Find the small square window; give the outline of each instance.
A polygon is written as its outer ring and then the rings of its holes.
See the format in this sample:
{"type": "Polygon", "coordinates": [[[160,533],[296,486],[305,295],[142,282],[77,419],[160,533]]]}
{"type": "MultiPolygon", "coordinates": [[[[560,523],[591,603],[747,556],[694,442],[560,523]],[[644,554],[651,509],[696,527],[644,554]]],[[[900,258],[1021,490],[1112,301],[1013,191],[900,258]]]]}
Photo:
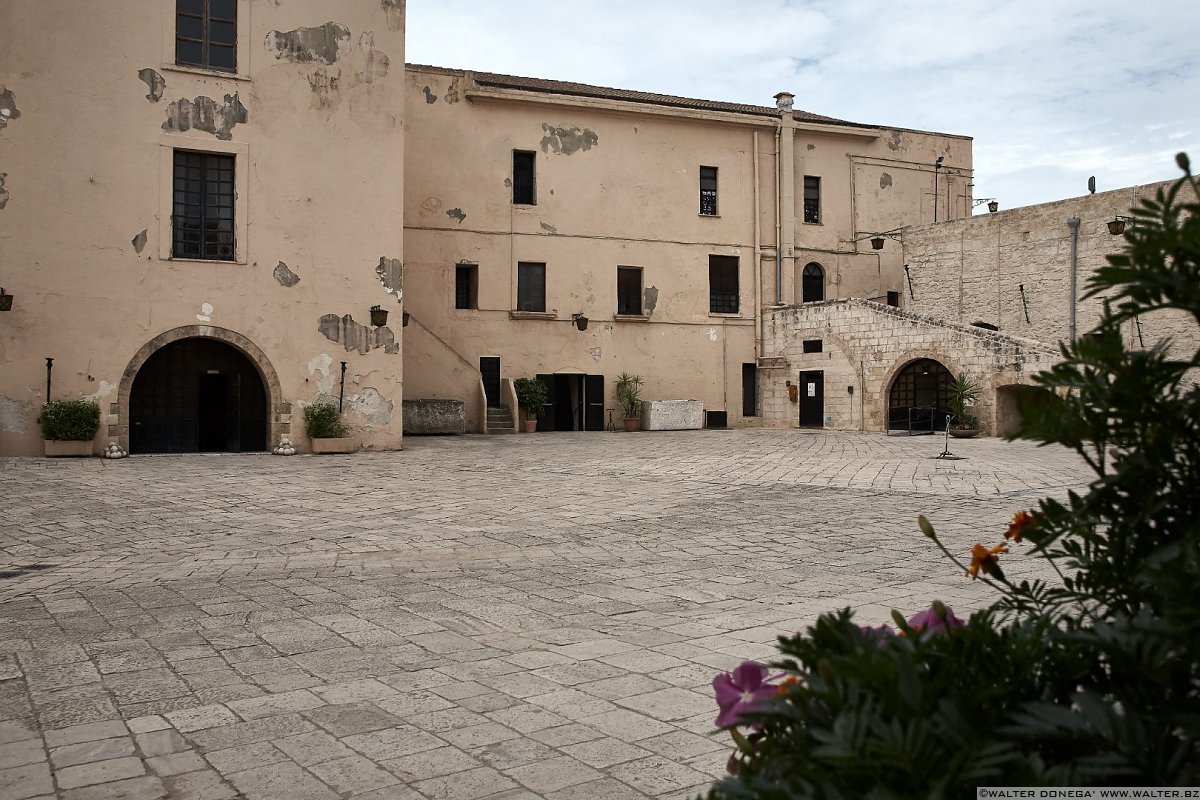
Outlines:
{"type": "Polygon", "coordinates": [[[897,291],[887,291],[886,304],[893,307],[900,307],[900,293],[897,291]]]}
{"type": "Polygon", "coordinates": [[[235,236],[234,219],[235,199],[234,178],[235,156],[183,150],[175,150],[174,155],[172,229],[172,257],[205,260],[222,260],[233,261],[235,257],[235,236]]]}
{"type": "Polygon", "coordinates": [[[818,224],[821,220],[820,195],[820,177],[804,176],[803,221],[808,224],[818,224]]]}
{"type": "Polygon", "coordinates": [[[520,205],[536,205],[535,163],[537,155],[531,151],[513,150],[513,198],[512,203],[520,205]]]}
{"type": "Polygon", "coordinates": [[[823,341],[819,339],[814,340],[803,340],[803,353],[819,353],[823,352],[823,341]]]}
{"type": "Polygon", "coordinates": [[[226,72],[235,72],[237,67],[236,56],[237,32],[237,0],[176,0],[176,21],[175,36],[176,64],[194,66],[226,72]]]}
{"type": "Polygon", "coordinates": [[[545,312],[546,306],[546,263],[518,262],[517,298],[517,311],[524,312],[545,312]]]}
{"type": "Polygon", "coordinates": [[[643,314],[642,305],[642,269],[637,267],[617,267],[617,315],[639,315],[643,314]]]}
{"type": "Polygon", "coordinates": [[[700,215],[716,216],[718,212],[718,167],[700,166],[700,215]]]}
{"type": "Polygon", "coordinates": [[[735,256],[728,256],[710,255],[709,260],[710,286],[710,313],[727,313],[736,314],[739,310],[739,290],[738,273],[739,259],[735,256]]]}
{"type": "Polygon", "coordinates": [[[477,265],[461,264],[456,266],[455,275],[455,309],[478,309],[477,293],[478,279],[478,269],[477,265]]]}

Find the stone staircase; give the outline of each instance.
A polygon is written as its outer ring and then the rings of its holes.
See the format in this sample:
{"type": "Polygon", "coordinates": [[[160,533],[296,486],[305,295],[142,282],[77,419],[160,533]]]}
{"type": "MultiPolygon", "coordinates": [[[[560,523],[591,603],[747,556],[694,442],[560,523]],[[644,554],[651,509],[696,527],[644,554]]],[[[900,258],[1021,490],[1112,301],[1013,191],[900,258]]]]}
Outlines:
{"type": "Polygon", "coordinates": [[[504,407],[487,406],[487,426],[489,434],[511,434],[516,432],[512,417],[508,409],[504,407]]]}

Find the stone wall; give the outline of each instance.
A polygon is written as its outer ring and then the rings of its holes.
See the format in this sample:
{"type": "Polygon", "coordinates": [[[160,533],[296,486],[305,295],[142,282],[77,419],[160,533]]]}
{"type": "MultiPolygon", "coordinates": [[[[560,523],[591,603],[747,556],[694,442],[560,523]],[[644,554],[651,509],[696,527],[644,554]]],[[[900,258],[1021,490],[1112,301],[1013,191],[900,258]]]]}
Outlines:
{"type": "Polygon", "coordinates": [[[858,299],[847,299],[787,307],[767,312],[764,325],[764,358],[760,384],[762,414],[771,425],[797,427],[799,405],[789,397],[787,382],[797,383],[801,371],[820,370],[824,372],[824,428],[879,431],[886,429],[888,396],[894,377],[913,360],[928,358],[941,362],[955,377],[964,374],[981,386],[981,398],[975,409],[986,433],[1004,432],[1012,426],[1011,387],[1029,385],[1032,375],[1058,361],[1057,348],[1043,343],[977,328],[858,299]],[[804,341],[821,341],[821,352],[804,353],[804,341]]]}
{"type": "MultiPolygon", "coordinates": [[[[1118,215],[1130,216],[1131,209],[1169,183],[1155,183],[904,230],[903,246],[913,285],[903,293],[905,309],[965,324],[981,322],[997,326],[1001,332],[1051,343],[1069,339],[1071,232],[1067,220],[1078,217],[1076,329],[1079,336],[1096,327],[1101,314],[1102,297],[1083,299],[1089,277],[1124,245],[1124,237],[1111,235],[1106,224],[1118,215]]],[[[1190,353],[1200,344],[1200,332],[1190,315],[1166,310],[1140,318],[1140,325],[1131,321],[1123,327],[1128,346],[1137,350],[1169,337],[1190,353]]]]}

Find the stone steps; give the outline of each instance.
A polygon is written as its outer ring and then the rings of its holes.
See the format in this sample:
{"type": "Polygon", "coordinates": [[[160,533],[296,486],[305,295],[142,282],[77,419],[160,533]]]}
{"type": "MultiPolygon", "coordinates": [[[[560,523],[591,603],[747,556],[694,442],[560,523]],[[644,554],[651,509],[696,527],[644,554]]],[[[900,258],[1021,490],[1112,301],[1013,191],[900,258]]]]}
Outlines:
{"type": "Polygon", "coordinates": [[[493,407],[489,406],[487,410],[487,425],[489,434],[511,434],[516,432],[515,426],[508,409],[501,407],[493,407]]]}

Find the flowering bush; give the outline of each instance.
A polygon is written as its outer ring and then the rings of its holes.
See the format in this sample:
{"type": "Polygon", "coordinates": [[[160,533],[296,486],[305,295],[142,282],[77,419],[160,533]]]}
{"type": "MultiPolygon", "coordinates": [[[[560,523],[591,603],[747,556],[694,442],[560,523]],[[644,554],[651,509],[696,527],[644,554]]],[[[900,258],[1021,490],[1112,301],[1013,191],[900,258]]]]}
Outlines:
{"type": "Polygon", "coordinates": [[[963,561],[941,543],[931,522],[920,517],[919,528],[968,576],[997,588],[997,601],[963,622],[940,602],[906,620],[893,611],[897,629],[858,627],[848,611],[823,615],[805,633],[780,639],[781,659],[770,668],[746,665],[714,681],[722,713],[717,725],[730,729],[737,747],[728,776],[710,789],[709,800],[753,798],[862,798],[975,797],[978,785],[1200,785],[1200,389],[1187,376],[1200,367],[1200,352],[1173,358],[1164,344],[1145,350],[1125,350],[1120,324],[1159,309],[1182,309],[1200,324],[1200,193],[1184,154],[1177,159],[1187,176],[1135,210],[1124,249],[1091,279],[1087,294],[1106,298],[1105,314],[1095,333],[1063,347],[1063,361],[1036,379],[1046,391],[1022,403],[1022,438],[1070,447],[1084,458],[1096,475],[1087,492],[1020,512],[991,545],[979,541],[963,561]],[[1023,544],[1054,568],[1055,581],[1009,581],[1000,564],[1012,545],[1023,544]]]}

